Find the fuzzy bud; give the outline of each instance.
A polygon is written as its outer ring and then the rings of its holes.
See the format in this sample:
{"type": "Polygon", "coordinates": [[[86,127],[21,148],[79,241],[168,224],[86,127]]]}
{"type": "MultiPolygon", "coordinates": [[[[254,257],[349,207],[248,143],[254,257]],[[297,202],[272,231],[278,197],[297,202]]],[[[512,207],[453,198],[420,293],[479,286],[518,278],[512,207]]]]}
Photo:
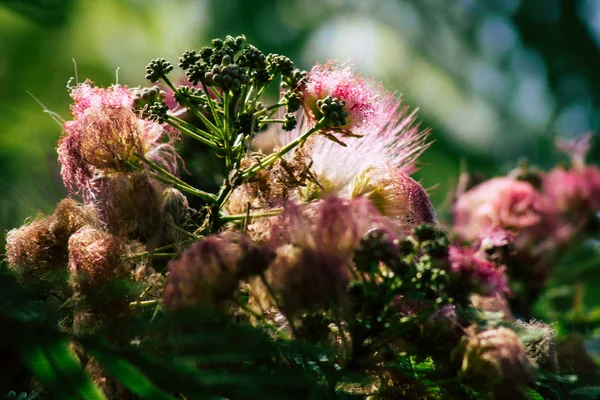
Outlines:
{"type": "Polygon", "coordinates": [[[110,232],[116,235],[129,237],[133,239],[141,239],[148,241],[154,238],[160,233],[161,223],[161,185],[143,172],[134,172],[130,174],[120,174],[100,179],[96,183],[98,194],[97,208],[103,221],[110,232]]]}
{"type": "Polygon", "coordinates": [[[207,307],[217,306],[231,297],[237,288],[240,280],[254,272],[266,268],[266,266],[257,264],[268,261],[257,256],[258,252],[255,247],[250,244],[249,240],[237,234],[226,234],[218,236],[211,236],[195,243],[189,248],[177,259],[169,262],[169,274],[163,297],[166,305],[174,309],[192,305],[197,305],[207,307]]]}
{"type": "Polygon", "coordinates": [[[509,293],[508,280],[503,266],[498,266],[486,259],[484,255],[470,248],[451,245],[448,254],[451,270],[456,275],[458,279],[471,287],[474,292],[488,296],[493,296],[497,294],[505,294],[509,293]]]}
{"type": "Polygon", "coordinates": [[[161,212],[166,216],[170,216],[176,225],[181,225],[185,220],[189,210],[189,203],[187,198],[181,191],[170,187],[163,190],[162,195],[161,212]]]}
{"type": "Polygon", "coordinates": [[[74,119],[65,123],[63,136],[59,139],[57,152],[61,168],[61,175],[66,185],[71,191],[82,195],[88,204],[93,201],[97,192],[95,185],[96,179],[114,173],[130,172],[134,169],[146,168],[139,158],[144,157],[173,173],[177,170],[177,155],[172,143],[178,138],[173,136],[173,131],[166,130],[159,124],[139,118],[134,111],[135,91],[118,85],[106,89],[93,87],[90,82],[86,82],[71,89],[71,97],[76,101],[71,107],[74,119]]]}
{"type": "Polygon", "coordinates": [[[332,197],[303,208],[291,203],[286,204],[285,211],[274,226],[271,235],[271,246],[276,249],[276,257],[266,275],[276,292],[280,294],[286,312],[293,313],[303,310],[308,310],[342,304],[345,300],[346,287],[351,277],[350,265],[352,254],[367,231],[373,228],[382,228],[389,233],[391,241],[395,239],[393,233],[366,199],[362,198],[346,202],[341,199],[332,197]]]}
{"type": "Polygon", "coordinates": [[[373,204],[388,220],[397,233],[405,235],[410,234],[413,228],[424,224],[435,224],[437,220],[434,208],[426,191],[420,184],[401,171],[390,167],[382,168],[368,168],[355,178],[350,188],[351,197],[366,196],[373,204]]]}
{"type": "Polygon", "coordinates": [[[536,321],[532,321],[528,323],[521,321],[517,321],[516,326],[519,332],[520,337],[526,348],[529,358],[532,363],[540,368],[550,372],[557,373],[559,368],[556,346],[556,334],[553,328],[542,322],[536,321]]]}
{"type": "Polygon", "coordinates": [[[30,281],[41,278],[37,273],[52,270],[66,266],[67,260],[67,246],[70,235],[83,226],[89,224],[97,224],[98,220],[95,210],[89,206],[81,206],[71,199],[64,199],[58,205],[53,215],[47,216],[40,216],[19,228],[8,232],[6,238],[6,254],[9,265],[24,275],[25,280],[30,281]]]}
{"type": "Polygon", "coordinates": [[[72,275],[72,282],[76,289],[88,292],[93,288],[118,278],[123,278],[127,276],[128,272],[124,259],[126,250],[126,246],[121,239],[106,232],[101,231],[89,226],[82,228],[70,237],[69,242],[69,268],[72,275]]]}
{"type": "Polygon", "coordinates": [[[515,333],[507,328],[501,327],[482,332],[470,338],[467,343],[462,363],[462,375],[472,385],[483,392],[493,393],[495,399],[526,399],[521,390],[535,380],[532,366],[529,362],[525,348],[515,333]]]}

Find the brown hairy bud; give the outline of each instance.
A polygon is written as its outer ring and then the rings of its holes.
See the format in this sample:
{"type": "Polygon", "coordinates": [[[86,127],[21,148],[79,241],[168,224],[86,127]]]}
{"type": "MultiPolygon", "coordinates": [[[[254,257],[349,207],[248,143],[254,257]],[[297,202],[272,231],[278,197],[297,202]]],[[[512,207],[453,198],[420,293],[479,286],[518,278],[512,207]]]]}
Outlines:
{"type": "Polygon", "coordinates": [[[553,328],[542,322],[533,320],[528,323],[521,321],[517,321],[516,326],[520,334],[520,337],[526,348],[530,361],[542,369],[552,372],[557,373],[559,368],[556,346],[556,334],[553,328]]]}
{"type": "Polygon", "coordinates": [[[368,168],[355,178],[350,188],[351,197],[366,196],[373,204],[388,220],[397,233],[408,235],[414,227],[424,224],[435,224],[437,220],[434,208],[426,191],[422,186],[408,175],[400,170],[390,167],[368,168]]]}
{"type": "Polygon", "coordinates": [[[162,191],[161,198],[162,199],[161,206],[161,211],[165,217],[169,216],[172,218],[172,222],[178,225],[183,223],[185,221],[189,206],[188,198],[180,191],[171,187],[169,187],[162,191]]]}
{"type": "Polygon", "coordinates": [[[527,357],[527,353],[517,334],[508,328],[501,327],[482,332],[471,337],[467,342],[462,364],[462,375],[474,387],[483,392],[488,392],[494,399],[526,399],[522,389],[527,385],[535,381],[533,368],[527,357]]]}
{"type": "Polygon", "coordinates": [[[41,273],[66,267],[67,261],[67,249],[69,236],[86,224],[94,225],[98,224],[96,212],[92,207],[80,205],[71,199],[64,199],[58,205],[53,215],[45,216],[41,214],[33,220],[19,228],[9,231],[6,238],[7,243],[6,248],[7,259],[11,267],[21,274],[25,280],[30,282],[42,278],[41,273]]]}
{"type": "Polygon", "coordinates": [[[129,174],[120,174],[99,179],[97,183],[99,195],[97,205],[100,215],[108,230],[115,235],[148,241],[156,237],[161,231],[161,188],[159,183],[151,178],[145,172],[136,172],[129,174]]]}
{"type": "Polygon", "coordinates": [[[129,274],[125,262],[125,258],[126,246],[122,239],[89,226],[87,226],[74,233],[69,240],[69,269],[72,275],[72,283],[76,290],[81,290],[85,291],[112,280],[125,277],[129,274]]]}
{"type": "Polygon", "coordinates": [[[211,236],[195,243],[189,248],[177,259],[169,262],[169,273],[166,287],[163,295],[165,304],[169,307],[176,308],[194,304],[210,307],[218,305],[231,297],[237,288],[240,280],[258,270],[266,268],[259,263],[269,261],[257,256],[257,250],[249,239],[234,233],[226,233],[218,236],[211,236]],[[259,265],[250,265],[255,262],[259,265]]]}
{"type": "Polygon", "coordinates": [[[342,303],[344,298],[346,287],[350,279],[350,271],[344,261],[334,257],[328,257],[309,248],[303,248],[289,244],[277,248],[275,260],[268,272],[267,277],[274,289],[281,297],[285,312],[293,314],[302,310],[309,310],[342,303]]]}

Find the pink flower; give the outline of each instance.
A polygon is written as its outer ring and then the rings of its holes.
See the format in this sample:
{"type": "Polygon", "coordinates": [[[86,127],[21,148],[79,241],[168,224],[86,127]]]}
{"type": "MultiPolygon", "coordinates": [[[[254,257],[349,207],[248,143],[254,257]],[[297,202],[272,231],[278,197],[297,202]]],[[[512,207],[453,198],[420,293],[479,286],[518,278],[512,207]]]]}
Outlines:
{"type": "Polygon", "coordinates": [[[600,169],[596,166],[585,165],[585,157],[590,148],[591,135],[587,134],[573,140],[557,139],[557,147],[571,157],[572,164],[571,168],[567,169],[556,167],[543,176],[542,186],[543,190],[553,201],[562,213],[576,226],[572,229],[579,229],[588,222],[592,214],[600,211],[600,169]]]}
{"type": "Polygon", "coordinates": [[[390,110],[389,103],[393,95],[382,90],[380,86],[376,86],[372,81],[366,80],[357,73],[349,62],[341,63],[331,61],[324,65],[318,64],[314,66],[308,75],[304,83],[303,98],[305,109],[313,121],[317,121],[323,116],[316,102],[329,96],[345,101],[345,110],[348,114],[345,125],[338,127],[344,131],[349,131],[356,135],[362,135],[371,128],[385,124],[389,119],[390,110]]]}
{"type": "Polygon", "coordinates": [[[93,87],[89,81],[72,88],[71,97],[76,101],[71,107],[74,119],[65,123],[63,136],[59,139],[57,152],[61,168],[61,174],[66,185],[72,192],[81,194],[87,202],[95,198],[94,179],[108,173],[122,172],[146,168],[138,156],[142,156],[172,172],[176,171],[178,157],[173,146],[176,137],[172,136],[172,130],[166,131],[161,125],[139,118],[133,110],[133,90],[117,85],[106,89],[93,87]]]}
{"type": "Polygon", "coordinates": [[[582,218],[588,218],[591,213],[600,211],[600,169],[595,166],[582,166],[579,168],[572,168],[568,170],[558,167],[553,169],[543,177],[543,190],[553,201],[561,211],[573,217],[578,221],[582,218]]]}
{"type": "Polygon", "coordinates": [[[388,224],[366,198],[359,198],[348,201],[337,197],[328,197],[323,200],[302,206],[289,202],[284,206],[284,212],[273,226],[270,242],[272,247],[276,247],[285,244],[309,248],[323,255],[327,255],[346,260],[364,235],[371,229],[378,228],[385,230],[391,237],[395,237],[388,224]]]}
{"type": "Polygon", "coordinates": [[[549,221],[549,217],[553,215],[554,209],[549,198],[536,190],[531,184],[508,177],[496,177],[476,186],[459,197],[453,208],[455,220],[455,231],[465,240],[479,240],[482,234],[492,228],[498,227],[510,231],[518,231],[539,226],[543,223],[549,221]]]}
{"type": "Polygon", "coordinates": [[[173,260],[169,263],[169,274],[164,293],[164,302],[168,307],[177,308],[194,304],[207,307],[216,305],[230,298],[237,288],[241,276],[238,266],[238,262],[243,255],[240,243],[227,236],[210,236],[193,244],[177,259],[173,260]]]}
{"type": "Polygon", "coordinates": [[[333,304],[340,305],[344,300],[346,286],[351,278],[350,262],[353,251],[367,231],[372,228],[381,228],[393,235],[367,200],[363,198],[347,201],[337,198],[331,197],[303,207],[290,203],[286,205],[285,210],[272,230],[270,242],[276,256],[267,273],[267,277],[274,289],[281,298],[285,312],[293,314],[297,311],[329,306],[333,304]]]}
{"type": "Polygon", "coordinates": [[[504,267],[499,267],[485,258],[483,254],[471,248],[455,245],[451,245],[448,253],[451,270],[459,276],[464,281],[478,289],[479,294],[490,296],[509,293],[507,278],[504,267]]]}
{"type": "MultiPolygon", "coordinates": [[[[408,113],[408,107],[400,107],[400,102],[396,102],[394,111],[382,125],[372,127],[364,137],[345,137],[342,144],[321,135],[310,137],[307,143],[291,152],[285,159],[308,158],[310,162],[310,167],[319,185],[308,185],[301,193],[302,200],[308,200],[329,194],[349,198],[358,179],[362,179],[372,171],[391,168],[406,174],[415,172],[417,158],[429,145],[425,143],[428,131],[419,131],[419,125],[415,123],[416,112],[408,113]]],[[[278,145],[284,145],[290,142],[308,129],[306,118],[300,117],[298,125],[294,131],[276,136],[275,139],[278,145]]]]}

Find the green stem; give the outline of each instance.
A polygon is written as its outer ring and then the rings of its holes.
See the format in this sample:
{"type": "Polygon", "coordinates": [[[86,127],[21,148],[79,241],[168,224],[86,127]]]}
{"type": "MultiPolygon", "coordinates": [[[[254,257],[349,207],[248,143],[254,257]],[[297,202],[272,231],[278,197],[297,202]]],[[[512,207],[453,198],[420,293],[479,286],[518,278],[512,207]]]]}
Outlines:
{"type": "Polygon", "coordinates": [[[286,105],[285,103],[277,103],[275,104],[270,106],[266,108],[260,110],[254,113],[254,116],[257,117],[262,115],[272,110],[282,107],[286,105]]]}
{"type": "Polygon", "coordinates": [[[263,212],[251,214],[236,214],[221,216],[219,220],[226,222],[241,220],[248,218],[255,218],[268,217],[280,215],[283,210],[282,208],[275,209],[263,212]]]}
{"type": "Polygon", "coordinates": [[[261,280],[273,302],[278,310],[284,315],[292,333],[294,340],[299,338],[292,321],[290,317],[285,313],[284,309],[278,301],[275,292],[271,286],[268,282],[263,272],[262,274],[259,275],[261,280]]]}
{"type": "Polygon", "coordinates": [[[216,196],[212,194],[202,191],[191,186],[173,175],[161,167],[144,157],[143,156],[137,155],[139,159],[143,162],[147,164],[154,170],[162,175],[163,179],[157,175],[153,176],[164,183],[171,184],[181,190],[201,198],[206,201],[210,203],[214,202],[216,200],[216,196]]]}
{"type": "MultiPolygon", "coordinates": [[[[166,121],[170,125],[181,131],[183,133],[204,144],[218,151],[218,145],[211,140],[204,137],[204,135],[200,135],[194,132],[190,129],[181,124],[181,122],[186,122],[175,117],[169,116],[166,121]]],[[[205,134],[207,133],[203,131],[197,130],[205,134]]]]}
{"type": "Polygon", "coordinates": [[[228,174],[231,170],[232,159],[231,156],[231,141],[230,128],[231,124],[230,117],[230,97],[228,92],[224,92],[223,104],[224,112],[223,127],[222,127],[224,147],[225,147],[225,156],[226,170],[228,174]]]}
{"type": "MultiPolygon", "coordinates": [[[[170,249],[176,245],[174,242],[173,244],[171,244],[159,247],[151,251],[147,251],[139,253],[136,254],[129,257],[129,259],[143,258],[143,257],[152,255],[155,252],[161,252],[170,249]]],[[[198,238],[194,236],[194,239],[191,239],[180,242],[179,244],[186,244],[194,241],[200,238],[198,238]]]]}
{"type": "Polygon", "coordinates": [[[130,308],[140,307],[144,307],[153,306],[161,303],[161,300],[155,299],[157,300],[153,300],[137,301],[129,303],[130,308]]]}
{"type": "Polygon", "coordinates": [[[260,121],[260,123],[263,125],[267,123],[283,123],[286,121],[283,119],[265,119],[260,121]]]}
{"type": "Polygon", "coordinates": [[[176,225],[174,224],[171,226],[174,228],[185,235],[190,239],[187,240],[193,241],[201,239],[201,238],[176,225]]]}
{"type": "Polygon", "coordinates": [[[153,258],[170,258],[178,256],[178,253],[152,253],[151,256],[153,258]]]}
{"type": "Polygon", "coordinates": [[[220,118],[219,114],[218,114],[216,105],[213,100],[211,96],[211,93],[208,88],[205,84],[206,83],[202,82],[202,87],[206,95],[208,104],[211,111],[211,113],[215,121],[218,121],[220,118]]]}
{"type": "Polygon", "coordinates": [[[270,166],[294,148],[302,144],[314,133],[320,130],[325,125],[325,118],[322,118],[315,126],[286,145],[281,148],[278,152],[270,155],[260,160],[258,164],[252,166],[243,171],[240,175],[242,179],[247,179],[264,169],[270,166]]]}
{"type": "Polygon", "coordinates": [[[166,76],[167,75],[161,75],[163,81],[172,89],[174,93],[178,94],[183,99],[187,106],[214,134],[219,135],[221,131],[209,120],[204,115],[201,110],[200,110],[195,106],[184,96],[179,92],[166,76]]]}

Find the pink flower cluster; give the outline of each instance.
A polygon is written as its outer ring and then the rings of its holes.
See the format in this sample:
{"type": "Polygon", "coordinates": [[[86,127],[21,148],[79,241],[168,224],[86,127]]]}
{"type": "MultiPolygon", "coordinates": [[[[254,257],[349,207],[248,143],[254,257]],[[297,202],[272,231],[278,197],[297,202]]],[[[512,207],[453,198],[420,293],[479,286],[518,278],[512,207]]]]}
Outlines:
{"type": "Polygon", "coordinates": [[[390,111],[385,108],[391,106],[387,100],[394,95],[384,93],[371,82],[363,79],[348,62],[341,64],[331,61],[324,65],[318,64],[313,67],[306,79],[303,93],[305,106],[308,114],[315,119],[318,119],[319,111],[317,105],[317,101],[329,96],[345,101],[345,109],[348,114],[347,124],[339,128],[351,131],[359,136],[372,127],[386,122],[385,116],[390,111]]]}
{"type": "Polygon", "coordinates": [[[475,241],[483,239],[488,231],[495,228],[522,234],[526,231],[548,224],[553,218],[556,211],[550,199],[529,183],[508,176],[494,178],[482,183],[459,197],[454,206],[454,229],[464,240],[475,241]]]}
{"type": "Polygon", "coordinates": [[[590,137],[571,141],[558,140],[557,146],[571,157],[571,167],[556,167],[548,172],[536,172],[533,176],[529,170],[517,170],[508,176],[492,178],[459,195],[453,207],[454,229],[460,238],[480,246],[488,252],[510,245],[512,252],[501,251],[497,254],[508,266],[512,276],[520,278],[531,294],[539,291],[555,261],[558,252],[586,233],[600,209],[600,168],[586,165],[584,159],[589,147],[590,137]]]}
{"type": "Polygon", "coordinates": [[[448,256],[452,271],[460,276],[460,278],[466,281],[472,286],[479,287],[479,293],[488,296],[493,296],[497,294],[505,295],[510,293],[504,266],[499,266],[488,260],[483,252],[469,247],[462,247],[458,245],[450,245],[448,256]]]}
{"type": "Polygon", "coordinates": [[[557,140],[557,146],[571,157],[571,168],[556,167],[547,173],[544,177],[542,189],[552,200],[562,213],[566,215],[578,228],[582,228],[589,220],[591,215],[600,211],[600,169],[596,166],[585,164],[585,156],[589,150],[591,135],[587,134],[580,138],[571,141],[557,140]]]}
{"type": "Polygon", "coordinates": [[[87,201],[93,200],[97,191],[94,187],[94,180],[107,174],[132,171],[145,168],[139,158],[144,157],[172,172],[176,171],[178,157],[173,146],[174,138],[171,131],[166,131],[161,125],[140,118],[133,110],[134,92],[125,86],[115,85],[108,88],[97,88],[87,81],[71,89],[71,96],[75,102],[71,107],[74,120],[64,123],[64,133],[58,143],[58,158],[61,165],[61,174],[66,185],[72,192],[80,194],[87,201]]]}
{"type": "Polygon", "coordinates": [[[411,112],[392,94],[359,75],[349,63],[330,62],[324,65],[316,65],[307,76],[303,88],[303,99],[307,118],[301,115],[295,131],[276,137],[277,144],[283,146],[302,135],[316,120],[316,102],[330,95],[345,101],[349,123],[340,129],[353,134],[343,138],[342,142],[328,134],[312,136],[305,144],[287,155],[288,160],[306,156],[310,161],[310,168],[318,185],[310,185],[297,196],[302,202],[330,195],[349,199],[366,196],[375,206],[394,226],[397,233],[408,234],[413,227],[423,223],[436,223],[436,216],[427,193],[419,183],[410,178],[409,174],[415,172],[417,159],[428,146],[426,142],[428,131],[420,131],[415,112],[411,112]]]}

